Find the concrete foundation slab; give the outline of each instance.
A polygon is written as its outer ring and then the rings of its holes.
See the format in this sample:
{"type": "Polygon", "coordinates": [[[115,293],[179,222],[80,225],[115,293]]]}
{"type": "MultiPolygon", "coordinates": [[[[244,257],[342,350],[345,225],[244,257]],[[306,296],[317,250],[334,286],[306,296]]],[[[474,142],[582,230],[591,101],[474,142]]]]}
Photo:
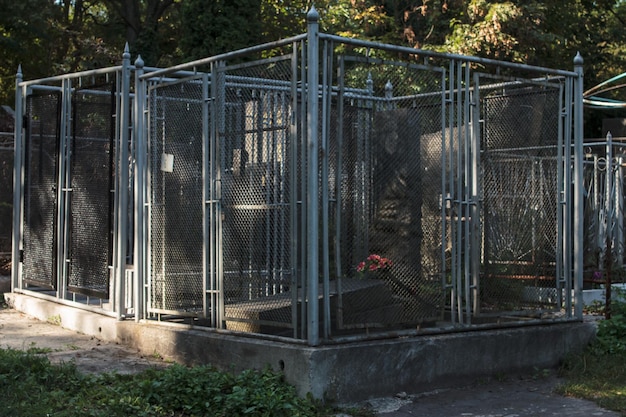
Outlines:
{"type": "Polygon", "coordinates": [[[119,321],[114,318],[22,294],[8,293],[4,295],[9,305],[17,310],[46,321],[52,320],[69,329],[132,347],[148,355],[156,354],[183,364],[210,364],[237,372],[245,369],[269,367],[284,373],[286,380],[295,385],[300,394],[311,393],[314,397],[343,403],[390,395],[401,392],[415,393],[459,385],[476,378],[557,366],[568,353],[582,350],[595,335],[595,324],[584,322],[566,322],[510,328],[456,332],[447,334],[412,336],[326,345],[314,347],[288,340],[269,339],[254,335],[210,329],[195,326],[158,322],[119,321]]]}

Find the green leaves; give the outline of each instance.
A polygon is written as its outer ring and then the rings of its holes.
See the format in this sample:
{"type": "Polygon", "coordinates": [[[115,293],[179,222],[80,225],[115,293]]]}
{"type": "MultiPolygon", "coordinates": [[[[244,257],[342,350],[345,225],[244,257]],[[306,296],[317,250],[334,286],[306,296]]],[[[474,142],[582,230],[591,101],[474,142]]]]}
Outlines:
{"type": "Polygon", "coordinates": [[[3,400],[0,416],[86,416],[124,416],[162,417],[169,416],[186,417],[197,416],[220,417],[244,416],[255,417],[310,417],[322,415],[321,409],[314,400],[298,397],[294,388],[285,382],[282,376],[270,370],[248,370],[236,375],[231,373],[219,371],[209,366],[186,367],[174,364],[163,370],[154,369],[135,375],[104,374],[95,376],[80,374],[72,364],[51,365],[45,356],[13,350],[0,350],[0,396],[3,400]]]}

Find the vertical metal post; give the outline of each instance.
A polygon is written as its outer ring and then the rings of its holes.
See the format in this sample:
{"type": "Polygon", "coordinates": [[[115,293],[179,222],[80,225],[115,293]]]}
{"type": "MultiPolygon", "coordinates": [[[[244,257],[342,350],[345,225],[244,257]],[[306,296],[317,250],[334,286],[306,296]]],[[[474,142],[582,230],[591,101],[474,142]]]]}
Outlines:
{"type": "Polygon", "coordinates": [[[456,108],[456,135],[457,141],[456,164],[456,189],[454,192],[454,209],[456,236],[456,257],[455,273],[456,281],[456,297],[458,320],[460,324],[464,324],[463,311],[463,291],[464,287],[463,282],[463,215],[463,188],[464,184],[463,171],[463,162],[464,140],[465,131],[463,123],[463,96],[462,73],[463,63],[457,60],[456,97],[457,95],[456,108]]]}
{"type": "Polygon", "coordinates": [[[319,253],[318,242],[319,228],[318,155],[318,96],[319,74],[319,14],[313,6],[307,14],[307,129],[307,190],[306,201],[307,223],[307,262],[308,302],[307,337],[309,345],[314,346],[319,345],[319,304],[318,299],[319,253]]]}
{"type": "Polygon", "coordinates": [[[299,246],[299,261],[298,266],[300,269],[298,277],[299,285],[294,288],[301,288],[300,317],[300,338],[304,339],[307,338],[307,305],[306,300],[308,280],[307,267],[308,258],[307,257],[308,243],[307,236],[307,212],[306,207],[307,185],[307,128],[308,124],[306,100],[307,65],[306,64],[308,51],[306,47],[307,43],[302,44],[301,52],[300,78],[301,84],[300,117],[298,121],[299,128],[302,133],[299,142],[299,155],[300,171],[299,196],[298,200],[299,208],[299,234],[296,239],[299,246]]]}
{"type": "Polygon", "coordinates": [[[336,136],[337,140],[336,144],[335,199],[335,257],[336,291],[337,302],[336,307],[336,325],[338,329],[343,329],[343,295],[342,280],[343,274],[341,244],[342,246],[342,193],[343,171],[344,111],[345,75],[344,57],[339,55],[338,62],[338,86],[336,136]]]}
{"type": "Polygon", "coordinates": [[[331,321],[330,312],[330,297],[329,280],[330,276],[329,241],[329,190],[328,186],[329,166],[328,144],[330,113],[332,74],[330,58],[333,47],[326,42],[323,49],[322,92],[322,118],[320,151],[321,155],[321,196],[322,260],[323,296],[323,336],[326,340],[330,335],[330,325],[331,321]]]}
{"type": "Polygon", "coordinates": [[[624,221],[623,217],[624,213],[623,176],[623,165],[624,161],[622,156],[619,156],[616,162],[616,171],[614,175],[615,187],[615,192],[614,196],[615,200],[615,234],[616,266],[621,267],[623,266],[624,249],[624,221]]]}
{"type": "Polygon", "coordinates": [[[289,195],[290,213],[290,258],[291,262],[290,269],[291,278],[290,287],[292,288],[291,295],[292,308],[291,309],[291,321],[293,329],[293,339],[298,338],[298,289],[299,258],[298,217],[299,208],[298,199],[298,188],[297,173],[299,148],[298,143],[298,124],[301,119],[298,115],[297,110],[299,108],[298,91],[298,51],[297,44],[294,43],[293,47],[291,63],[291,115],[290,120],[289,143],[291,144],[290,167],[289,171],[290,179],[289,195]]]}
{"type": "MultiPolygon", "coordinates": [[[[557,293],[557,304],[559,307],[563,306],[564,275],[563,264],[564,242],[563,238],[564,228],[564,213],[563,209],[564,199],[564,171],[565,165],[563,160],[564,134],[564,126],[566,113],[562,112],[559,116],[558,128],[557,151],[557,189],[556,202],[557,214],[556,265],[555,271],[556,275],[556,281],[555,286],[557,293]]],[[[559,93],[559,109],[568,109],[565,105],[567,97],[564,97],[564,89],[561,85],[559,93]]]]}
{"type": "MultiPolygon", "coordinates": [[[[447,128],[449,124],[446,113],[447,107],[453,98],[448,98],[448,93],[446,85],[447,75],[445,69],[441,74],[441,130],[442,134],[441,141],[441,154],[440,158],[441,164],[441,169],[440,173],[441,177],[441,200],[441,205],[440,209],[441,219],[441,254],[441,284],[444,297],[449,287],[446,274],[447,269],[446,260],[447,236],[447,221],[449,198],[449,193],[446,187],[448,177],[446,167],[447,162],[446,155],[447,149],[445,140],[452,135],[446,135],[447,128]]],[[[451,298],[451,319],[454,324],[454,295],[451,298]]]]}
{"type": "Polygon", "coordinates": [[[130,110],[130,54],[128,44],[126,44],[123,55],[121,73],[121,97],[120,106],[117,110],[119,121],[119,138],[117,152],[118,156],[116,164],[117,181],[115,210],[117,219],[117,226],[114,237],[117,243],[113,259],[115,298],[114,307],[117,319],[121,320],[125,312],[125,287],[124,283],[125,277],[127,246],[128,220],[129,159],[128,150],[130,122],[129,124],[130,110]]]}
{"type": "Polygon", "coordinates": [[[216,328],[223,328],[225,324],[223,320],[225,313],[224,295],[222,290],[224,286],[223,261],[223,239],[224,228],[222,206],[222,174],[223,170],[221,142],[225,132],[225,88],[226,84],[224,68],[226,62],[220,61],[213,64],[211,68],[211,91],[210,110],[211,147],[210,151],[213,164],[211,172],[214,190],[213,195],[215,203],[214,215],[215,227],[215,237],[212,242],[216,246],[213,248],[215,259],[213,270],[214,285],[217,290],[216,323],[216,328]]]}
{"type": "Polygon", "coordinates": [[[573,267],[574,277],[574,308],[575,318],[582,320],[583,315],[582,308],[583,258],[583,230],[584,226],[583,175],[583,67],[583,59],[579,52],[574,59],[575,72],[579,75],[574,80],[575,89],[574,94],[574,186],[574,237],[573,267]]]}
{"type": "Polygon", "coordinates": [[[134,151],[135,166],[134,175],[134,215],[135,219],[134,226],[134,280],[133,284],[134,292],[134,317],[136,322],[145,317],[144,285],[146,279],[145,256],[147,240],[145,238],[145,196],[146,185],[145,178],[146,173],[147,139],[144,122],[145,112],[145,81],[141,78],[144,72],[144,62],[139,55],[135,61],[135,96],[133,104],[134,108],[134,140],[135,144],[134,151]]]}
{"type": "Polygon", "coordinates": [[[561,255],[562,259],[563,283],[563,290],[565,294],[565,308],[567,317],[571,319],[572,313],[572,256],[576,256],[573,252],[573,227],[572,210],[573,202],[572,194],[573,190],[572,177],[572,139],[573,109],[571,105],[573,99],[574,79],[569,79],[566,85],[565,98],[565,102],[569,108],[564,119],[563,146],[563,158],[561,162],[563,169],[563,179],[562,186],[563,200],[561,205],[563,226],[562,224],[562,239],[563,243],[561,255]]]}
{"type": "MultiPolygon", "coordinates": [[[[613,176],[614,165],[613,158],[613,147],[612,134],[608,132],[605,143],[605,166],[604,189],[604,210],[605,214],[604,217],[606,225],[605,228],[605,242],[600,243],[606,243],[613,238],[614,228],[613,230],[614,214],[613,187],[615,186],[613,176]]],[[[611,254],[607,252],[611,249],[607,245],[605,255],[605,261],[610,258],[611,254]]]]}
{"type": "MultiPolygon", "coordinates": [[[[337,63],[340,69],[338,82],[339,88],[337,102],[336,142],[335,199],[335,269],[336,279],[340,280],[342,273],[342,253],[341,249],[342,239],[342,218],[341,213],[342,201],[343,147],[344,136],[343,132],[344,124],[344,106],[343,95],[345,90],[344,77],[344,69],[342,56],[338,58],[342,61],[337,63]]],[[[339,287],[336,291],[339,292],[339,287]]]]}
{"type": "Polygon", "coordinates": [[[463,255],[464,259],[463,264],[464,267],[463,272],[466,323],[471,325],[471,292],[472,288],[471,283],[471,251],[472,237],[470,227],[472,197],[471,190],[473,175],[471,170],[472,164],[471,131],[470,108],[470,65],[466,62],[464,74],[465,86],[463,90],[464,99],[463,102],[463,137],[464,135],[463,178],[464,178],[462,199],[463,213],[463,226],[464,246],[463,255]]]}
{"type": "Polygon", "coordinates": [[[13,188],[13,204],[12,249],[11,290],[21,289],[20,268],[21,270],[20,253],[20,243],[22,239],[23,209],[24,176],[23,161],[23,115],[24,111],[23,107],[23,97],[24,91],[20,84],[23,79],[22,69],[20,64],[16,73],[15,106],[14,147],[13,188]]]}
{"type": "MultiPolygon", "coordinates": [[[[456,240],[456,231],[454,219],[456,209],[455,194],[454,152],[456,135],[455,122],[455,95],[454,91],[456,72],[456,64],[452,59],[449,66],[448,119],[449,133],[449,157],[448,155],[449,166],[443,165],[442,167],[443,175],[448,177],[448,186],[447,191],[448,195],[446,200],[449,205],[449,215],[450,245],[451,249],[450,260],[450,274],[451,320],[452,324],[457,324],[458,320],[457,314],[458,302],[457,296],[458,292],[457,281],[457,256],[458,246],[456,240]]],[[[448,244],[444,240],[442,243],[444,247],[448,244]]],[[[444,255],[444,272],[445,270],[445,253],[444,255]]]]}
{"type": "Polygon", "coordinates": [[[212,144],[209,125],[210,121],[209,116],[210,112],[209,79],[207,74],[202,74],[202,81],[202,192],[203,252],[202,250],[203,278],[203,316],[210,319],[211,326],[217,327],[218,319],[217,299],[218,295],[215,277],[215,265],[214,238],[215,222],[213,206],[214,202],[212,181],[213,177],[211,170],[210,156],[212,155],[211,148],[212,144]]]}
{"type": "Polygon", "coordinates": [[[216,67],[214,63],[211,67],[211,74],[203,74],[202,79],[202,94],[203,100],[202,111],[203,157],[203,192],[205,204],[209,208],[204,207],[204,234],[203,238],[205,247],[203,254],[206,292],[210,301],[209,306],[205,306],[205,315],[207,315],[206,307],[210,309],[210,324],[216,328],[224,328],[224,304],[222,264],[223,257],[222,244],[221,191],[221,171],[217,168],[222,166],[217,162],[220,157],[219,152],[216,114],[216,105],[217,88],[215,84],[216,76],[216,67]]]}
{"type": "Polygon", "coordinates": [[[480,293],[480,268],[481,254],[480,247],[481,239],[480,204],[481,200],[480,179],[481,172],[480,165],[481,139],[481,125],[480,90],[479,86],[480,79],[479,75],[475,73],[474,77],[473,96],[471,100],[472,111],[471,124],[472,129],[471,134],[471,188],[470,213],[469,220],[471,221],[470,238],[471,245],[470,260],[471,293],[472,309],[474,314],[480,313],[480,301],[479,297],[480,293]]]}
{"type": "Polygon", "coordinates": [[[72,80],[65,77],[62,81],[62,98],[60,127],[59,160],[57,183],[57,215],[56,251],[57,261],[56,266],[57,288],[57,297],[61,299],[65,299],[67,295],[67,263],[69,260],[65,258],[69,255],[68,241],[68,226],[69,222],[67,218],[69,214],[70,170],[68,167],[71,162],[71,143],[70,143],[72,132],[72,80]]]}
{"type": "Polygon", "coordinates": [[[612,254],[614,231],[614,199],[613,188],[614,184],[613,169],[613,150],[612,135],[609,131],[607,135],[605,145],[605,169],[604,210],[605,214],[604,218],[605,224],[605,241],[600,243],[605,243],[605,251],[603,263],[605,268],[605,283],[606,287],[605,292],[605,318],[610,320],[611,316],[612,280],[612,268],[613,258],[612,254]]]}

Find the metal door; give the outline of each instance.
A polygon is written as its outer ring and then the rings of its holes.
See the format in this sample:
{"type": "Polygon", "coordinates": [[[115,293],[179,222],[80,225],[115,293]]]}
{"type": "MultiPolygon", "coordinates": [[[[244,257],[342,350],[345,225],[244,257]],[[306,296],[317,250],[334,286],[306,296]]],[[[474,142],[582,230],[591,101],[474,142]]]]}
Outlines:
{"type": "Polygon", "coordinates": [[[57,213],[59,170],[60,127],[61,107],[61,94],[57,92],[30,94],[26,99],[26,133],[24,175],[25,180],[24,195],[23,270],[23,280],[30,285],[55,289],[57,286],[57,230],[58,220],[57,213]]]}

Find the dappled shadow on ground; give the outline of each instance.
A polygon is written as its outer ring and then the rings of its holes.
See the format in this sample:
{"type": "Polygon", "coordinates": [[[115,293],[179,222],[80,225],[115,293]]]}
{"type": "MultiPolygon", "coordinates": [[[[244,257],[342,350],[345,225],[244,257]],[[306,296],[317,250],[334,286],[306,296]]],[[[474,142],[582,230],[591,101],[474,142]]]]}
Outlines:
{"type": "Polygon", "coordinates": [[[145,355],[133,349],[114,343],[102,341],[97,338],[65,329],[51,321],[46,322],[38,320],[12,309],[8,308],[3,302],[0,311],[0,348],[5,349],[9,348],[19,350],[29,351],[36,354],[46,355],[52,363],[74,363],[81,372],[94,374],[115,372],[121,374],[128,374],[137,373],[150,368],[160,368],[169,365],[159,355],[145,355]]]}

